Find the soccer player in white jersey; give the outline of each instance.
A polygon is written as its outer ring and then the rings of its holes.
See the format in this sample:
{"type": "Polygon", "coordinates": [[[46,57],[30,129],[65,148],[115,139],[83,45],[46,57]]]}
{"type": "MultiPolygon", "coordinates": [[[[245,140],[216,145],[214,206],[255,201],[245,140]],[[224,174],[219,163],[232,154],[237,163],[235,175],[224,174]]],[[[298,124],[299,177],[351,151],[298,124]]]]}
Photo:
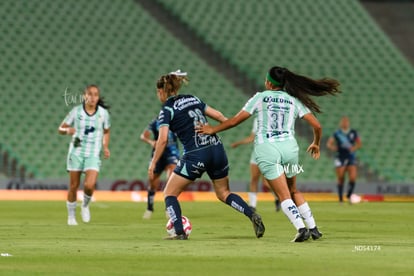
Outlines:
{"type": "Polygon", "coordinates": [[[67,157],[67,170],[70,176],[70,183],[67,197],[68,225],[77,225],[76,217],[77,195],[77,191],[80,185],[81,174],[85,172],[83,201],[81,207],[81,214],[83,222],[88,223],[90,220],[90,213],[89,206],[95,187],[101,163],[100,156],[103,147],[103,154],[105,159],[110,157],[109,145],[110,135],[110,117],[108,111],[109,107],[104,102],[100,95],[100,88],[96,85],[88,85],[84,91],[84,103],[74,107],[65,118],[60,125],[58,130],[59,134],[72,136],[67,157]]]}
{"type": "Polygon", "coordinates": [[[322,131],[322,127],[312,112],[321,112],[319,107],[310,96],[320,96],[339,93],[339,83],[335,80],[327,78],[316,80],[294,73],[285,68],[279,67],[272,67],[268,72],[265,79],[265,91],[256,93],[245,105],[238,114],[217,126],[204,125],[200,124],[196,127],[197,133],[212,134],[236,126],[254,114],[258,121],[258,130],[256,134],[254,147],[257,163],[261,171],[280,200],[282,210],[296,229],[297,233],[292,241],[299,242],[307,240],[311,235],[314,240],[322,236],[317,227],[309,206],[302,195],[296,188],[296,175],[299,171],[288,168],[298,167],[298,156],[299,148],[294,135],[294,125],[296,117],[303,118],[313,129],[313,141],[307,150],[315,160],[320,157],[320,143],[322,131]]]}

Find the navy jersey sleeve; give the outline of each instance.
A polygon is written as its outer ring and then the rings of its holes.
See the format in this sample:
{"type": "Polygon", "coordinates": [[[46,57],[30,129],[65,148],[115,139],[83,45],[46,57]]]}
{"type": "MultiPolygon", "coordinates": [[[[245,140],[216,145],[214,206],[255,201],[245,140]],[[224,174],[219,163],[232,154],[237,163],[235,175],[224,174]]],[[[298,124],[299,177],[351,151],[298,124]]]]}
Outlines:
{"type": "Polygon", "coordinates": [[[160,112],[158,117],[159,125],[159,126],[163,126],[165,125],[169,126],[172,117],[172,113],[173,111],[167,106],[163,106],[163,107],[160,112]]]}
{"type": "Polygon", "coordinates": [[[193,96],[195,99],[199,101],[199,105],[201,109],[202,111],[203,109],[203,113],[206,109],[207,107],[207,104],[200,100],[198,97],[194,96],[193,96]]]}
{"type": "Polygon", "coordinates": [[[356,130],[352,130],[353,134],[354,138],[353,136],[354,139],[353,140],[354,144],[359,141],[360,141],[360,138],[357,131],[356,130]]]}

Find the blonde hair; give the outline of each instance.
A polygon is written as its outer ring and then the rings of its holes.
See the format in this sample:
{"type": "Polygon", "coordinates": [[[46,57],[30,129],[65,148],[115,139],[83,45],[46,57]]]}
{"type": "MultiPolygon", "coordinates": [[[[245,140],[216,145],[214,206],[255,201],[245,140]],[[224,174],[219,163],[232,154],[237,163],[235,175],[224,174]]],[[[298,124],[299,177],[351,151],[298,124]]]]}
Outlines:
{"type": "Polygon", "coordinates": [[[189,80],[187,76],[172,74],[168,74],[160,77],[156,85],[158,90],[159,89],[163,89],[165,93],[169,96],[171,96],[177,94],[178,90],[181,88],[182,84],[186,84],[190,81],[189,80]]]}

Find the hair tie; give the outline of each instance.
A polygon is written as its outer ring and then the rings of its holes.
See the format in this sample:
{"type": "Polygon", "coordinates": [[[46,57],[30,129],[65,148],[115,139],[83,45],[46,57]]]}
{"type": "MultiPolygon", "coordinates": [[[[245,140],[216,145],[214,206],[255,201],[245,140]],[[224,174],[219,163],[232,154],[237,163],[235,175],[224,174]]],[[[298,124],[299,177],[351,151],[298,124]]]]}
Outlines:
{"type": "Polygon", "coordinates": [[[187,72],[181,72],[181,70],[179,69],[175,71],[169,73],[170,75],[183,76],[187,76],[187,72]]]}
{"type": "Polygon", "coordinates": [[[270,75],[270,73],[267,73],[266,79],[274,85],[279,86],[281,85],[278,81],[274,80],[270,75]]]}

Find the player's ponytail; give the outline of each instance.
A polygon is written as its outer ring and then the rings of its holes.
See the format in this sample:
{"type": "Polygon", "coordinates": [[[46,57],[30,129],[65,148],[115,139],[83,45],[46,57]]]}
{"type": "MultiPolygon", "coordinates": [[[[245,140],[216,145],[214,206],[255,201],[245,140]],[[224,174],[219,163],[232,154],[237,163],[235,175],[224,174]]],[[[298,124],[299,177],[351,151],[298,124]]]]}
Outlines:
{"type": "Polygon", "coordinates": [[[311,79],[311,78],[294,73],[285,68],[279,67],[272,67],[269,71],[267,75],[267,80],[272,83],[273,86],[280,87],[289,94],[294,97],[298,99],[307,107],[314,112],[321,113],[320,106],[309,96],[315,96],[334,95],[341,92],[339,89],[339,83],[336,79],[325,78],[317,80],[311,79]]]}
{"type": "Polygon", "coordinates": [[[178,91],[184,83],[188,83],[189,81],[188,77],[186,72],[182,72],[178,69],[177,71],[169,73],[169,74],[161,76],[159,80],[157,82],[157,88],[159,89],[163,89],[165,93],[169,96],[176,95],[178,91]]]}
{"type": "Polygon", "coordinates": [[[107,104],[103,97],[102,98],[100,97],[97,103],[97,105],[98,105],[109,111],[110,107],[111,106],[107,104]]]}

